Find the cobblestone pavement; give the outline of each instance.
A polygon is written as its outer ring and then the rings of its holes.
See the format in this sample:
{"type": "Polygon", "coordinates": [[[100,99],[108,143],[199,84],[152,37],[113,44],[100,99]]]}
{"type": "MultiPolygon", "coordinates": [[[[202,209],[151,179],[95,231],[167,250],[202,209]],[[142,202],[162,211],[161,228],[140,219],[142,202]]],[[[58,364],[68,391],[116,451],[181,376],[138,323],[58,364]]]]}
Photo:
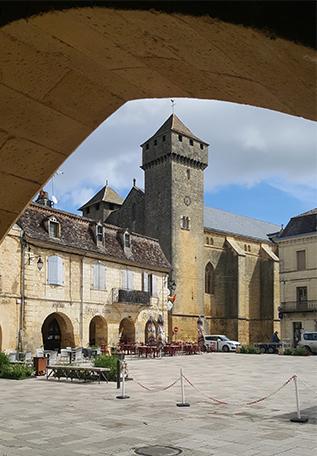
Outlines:
{"type": "Polygon", "coordinates": [[[136,380],[127,382],[127,392],[131,399],[121,400],[116,399],[117,392],[115,384],[66,382],[41,378],[21,381],[0,380],[0,456],[77,456],[82,455],[133,456],[135,448],[153,445],[162,445],[180,448],[183,456],[256,456],[309,456],[317,454],[317,357],[290,357],[274,355],[250,355],[214,353],[200,355],[158,359],[137,359],[128,361],[130,376],[136,380]],[[262,397],[275,390],[294,374],[298,374],[303,415],[309,415],[310,419],[308,424],[290,423],[289,418],[294,415],[296,407],[294,385],[291,381],[279,393],[264,401],[251,406],[238,405],[262,397]],[[185,384],[186,398],[192,406],[186,408],[176,407],[176,402],[180,400],[180,388],[179,383],[166,391],[148,392],[139,386],[136,381],[148,387],[164,387],[177,378],[181,366],[184,370],[184,374],[201,392],[185,384]],[[209,401],[208,396],[234,403],[234,405],[218,405],[209,401]]]}

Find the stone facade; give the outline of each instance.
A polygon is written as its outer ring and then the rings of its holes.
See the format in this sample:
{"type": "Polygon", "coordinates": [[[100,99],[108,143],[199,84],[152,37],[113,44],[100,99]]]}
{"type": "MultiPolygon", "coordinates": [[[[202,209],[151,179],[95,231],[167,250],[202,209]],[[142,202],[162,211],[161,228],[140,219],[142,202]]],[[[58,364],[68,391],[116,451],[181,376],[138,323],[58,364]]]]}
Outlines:
{"type": "Polygon", "coordinates": [[[296,345],[302,331],[317,331],[317,226],[316,222],[317,216],[317,209],[316,209],[292,218],[286,227],[275,241],[277,242],[279,249],[280,267],[281,304],[280,309],[282,338],[288,340],[292,345],[296,345]]]}
{"type": "MultiPolygon", "coordinates": [[[[103,344],[113,346],[117,344],[120,337],[126,337],[132,341],[145,342],[145,325],[151,316],[156,321],[161,314],[167,325],[167,311],[166,307],[168,262],[164,258],[156,241],[136,235],[130,235],[131,251],[128,258],[119,258],[117,254],[110,258],[110,249],[118,248],[114,244],[108,248],[107,254],[83,248],[84,244],[75,248],[71,246],[66,234],[66,219],[71,218],[74,231],[76,231],[76,223],[82,223],[82,219],[51,208],[42,208],[34,205],[29,211],[26,217],[13,227],[0,246],[0,336],[0,350],[20,349],[33,351],[43,345],[46,328],[55,317],[61,334],[61,347],[97,345],[103,344]],[[44,227],[37,223],[40,214],[44,221],[43,214],[54,215],[61,225],[61,239],[44,239],[44,227]],[[49,278],[49,258],[57,256],[61,259],[62,269],[62,281],[58,284],[52,284],[49,278]],[[94,267],[101,267],[104,275],[101,286],[95,283],[94,267]],[[152,293],[144,291],[144,278],[151,274],[152,286],[152,293]],[[37,234],[32,238],[31,233],[33,220],[36,220],[37,234]],[[151,266],[151,249],[158,260],[151,266]],[[130,282],[129,291],[124,280],[128,272],[130,282]],[[143,264],[140,264],[140,256],[145,254],[143,264]]],[[[105,237],[110,245],[112,235],[115,240],[119,232],[117,228],[108,226],[105,229],[105,237]]],[[[86,220],[84,224],[92,224],[86,220]]]]}
{"type": "Polygon", "coordinates": [[[277,226],[256,220],[210,209],[204,209],[204,170],[208,164],[208,144],[197,137],[173,114],[151,138],[142,144],[142,168],[145,174],[145,191],[133,187],[120,209],[111,214],[107,221],[131,230],[136,230],[159,240],[161,247],[172,266],[170,281],[175,282],[177,298],[169,315],[169,328],[171,332],[177,326],[179,339],[197,339],[197,318],[204,317],[205,333],[224,333],[230,337],[246,343],[268,340],[279,324],[277,307],[279,302],[278,259],[274,252],[277,249],[266,234],[280,230],[277,226]],[[205,268],[209,263],[212,265],[215,280],[213,293],[205,293],[205,268]]]}

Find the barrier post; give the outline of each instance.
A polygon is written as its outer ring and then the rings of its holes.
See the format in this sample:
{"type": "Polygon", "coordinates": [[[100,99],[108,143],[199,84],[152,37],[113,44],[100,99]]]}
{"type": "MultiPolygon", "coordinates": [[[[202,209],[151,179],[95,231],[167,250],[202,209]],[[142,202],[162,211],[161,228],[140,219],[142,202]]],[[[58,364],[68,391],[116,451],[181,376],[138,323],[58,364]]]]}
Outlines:
{"type": "Polygon", "coordinates": [[[125,388],[125,379],[127,368],[126,362],[123,360],[121,363],[122,380],[121,389],[121,395],[115,397],[118,399],[127,399],[131,396],[126,395],[125,388]]]}
{"type": "Polygon", "coordinates": [[[181,367],[180,369],[180,374],[181,392],[181,399],[182,397],[181,403],[179,403],[175,404],[179,407],[188,407],[191,405],[185,401],[185,391],[183,377],[183,372],[181,367]]]}
{"type": "Polygon", "coordinates": [[[301,414],[300,407],[300,403],[298,387],[297,379],[297,375],[294,376],[294,381],[296,400],[297,416],[290,419],[291,422],[304,423],[308,422],[308,417],[303,417],[301,414]]]}
{"type": "Polygon", "coordinates": [[[121,378],[120,380],[121,372],[121,362],[118,356],[117,360],[116,371],[116,375],[117,389],[120,389],[120,384],[121,378]]]}

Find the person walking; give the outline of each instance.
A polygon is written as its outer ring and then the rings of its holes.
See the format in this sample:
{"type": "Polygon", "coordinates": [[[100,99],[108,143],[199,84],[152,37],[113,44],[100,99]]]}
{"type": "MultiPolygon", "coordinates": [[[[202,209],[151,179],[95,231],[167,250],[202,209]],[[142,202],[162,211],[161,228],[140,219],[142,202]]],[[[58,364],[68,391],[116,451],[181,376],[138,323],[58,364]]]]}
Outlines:
{"type": "Polygon", "coordinates": [[[280,338],[278,336],[278,331],[275,331],[272,336],[271,341],[271,342],[275,343],[279,343],[280,342],[280,338]]]}

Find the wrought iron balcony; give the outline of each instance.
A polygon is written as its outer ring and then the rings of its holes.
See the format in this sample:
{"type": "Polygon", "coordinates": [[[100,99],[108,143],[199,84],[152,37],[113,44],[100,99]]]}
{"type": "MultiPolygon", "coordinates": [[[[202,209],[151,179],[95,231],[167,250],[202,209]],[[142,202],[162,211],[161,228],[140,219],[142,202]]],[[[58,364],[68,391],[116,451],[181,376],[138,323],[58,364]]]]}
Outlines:
{"type": "Polygon", "coordinates": [[[281,310],[283,313],[304,312],[312,312],[317,311],[317,301],[315,300],[306,300],[304,301],[292,301],[282,302],[281,305],[281,310]]]}
{"type": "Polygon", "coordinates": [[[113,289],[112,298],[112,302],[115,303],[125,303],[134,304],[149,305],[150,303],[150,293],[145,291],[135,290],[117,289],[113,289]]]}

